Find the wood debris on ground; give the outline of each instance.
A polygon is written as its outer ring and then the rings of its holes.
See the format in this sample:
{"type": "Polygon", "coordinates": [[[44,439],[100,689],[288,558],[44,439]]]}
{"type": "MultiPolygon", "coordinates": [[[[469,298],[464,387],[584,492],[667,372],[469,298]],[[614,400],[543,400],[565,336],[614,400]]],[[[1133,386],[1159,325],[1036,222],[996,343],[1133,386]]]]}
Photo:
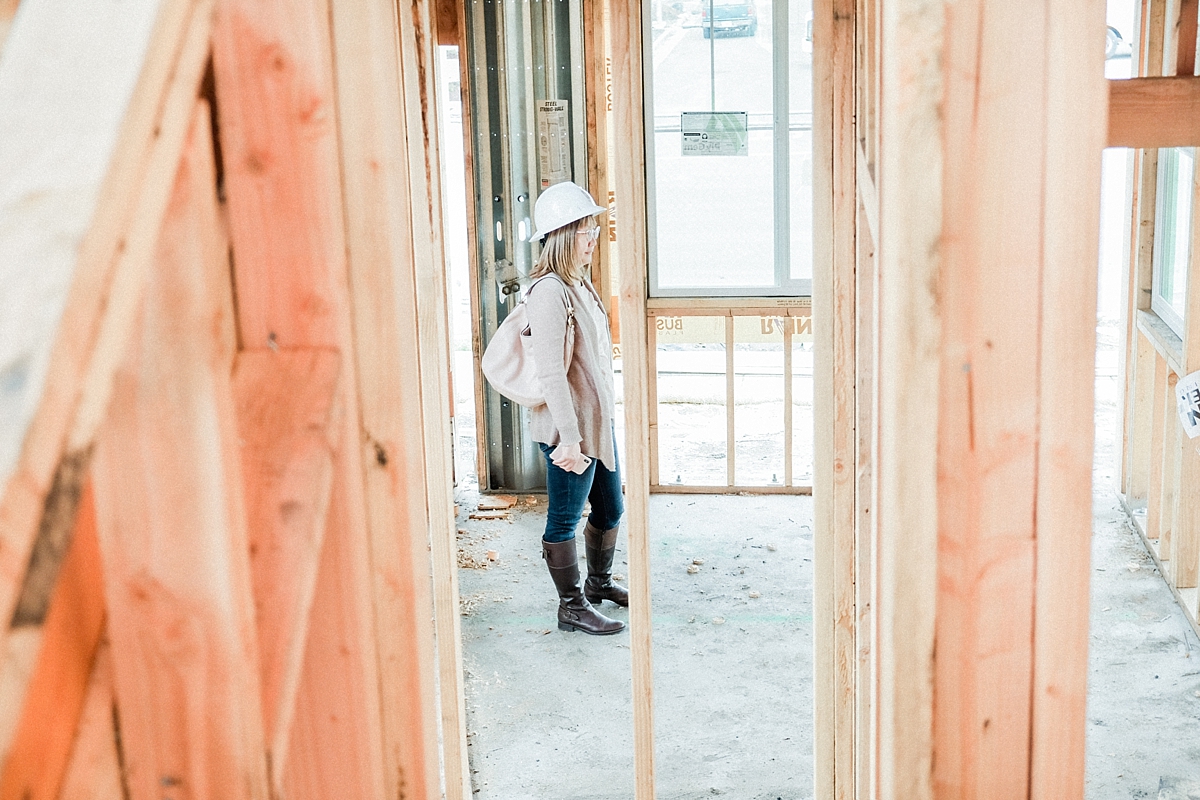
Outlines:
{"type": "Polygon", "coordinates": [[[468,519],[475,520],[497,520],[510,518],[508,510],[482,510],[470,513],[468,519]]]}
{"type": "Polygon", "coordinates": [[[517,504],[517,497],[509,495],[482,496],[477,505],[477,510],[482,511],[493,511],[506,510],[511,508],[517,504]]]}

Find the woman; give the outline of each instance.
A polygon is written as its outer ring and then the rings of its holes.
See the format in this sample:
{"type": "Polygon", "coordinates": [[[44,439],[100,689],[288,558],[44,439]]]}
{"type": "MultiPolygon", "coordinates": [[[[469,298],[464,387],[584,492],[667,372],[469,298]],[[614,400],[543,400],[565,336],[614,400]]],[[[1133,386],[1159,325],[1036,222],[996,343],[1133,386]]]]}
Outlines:
{"type": "Polygon", "coordinates": [[[606,600],[627,607],[628,591],[612,582],[612,567],[623,502],[614,431],[614,384],[611,360],[612,344],[603,303],[587,276],[600,229],[593,216],[604,211],[585,190],[570,181],[549,187],[535,203],[536,239],[545,238],[531,288],[525,302],[537,373],[547,403],[531,410],[531,437],[539,443],[547,462],[548,511],[542,551],[559,596],[558,628],[596,635],[614,634],[626,628],[623,622],[606,617],[592,606],[606,600]],[[588,576],[581,587],[575,533],[586,499],[592,506],[584,531],[588,576]],[[570,325],[575,326],[573,351],[568,359],[564,353],[570,325]]]}

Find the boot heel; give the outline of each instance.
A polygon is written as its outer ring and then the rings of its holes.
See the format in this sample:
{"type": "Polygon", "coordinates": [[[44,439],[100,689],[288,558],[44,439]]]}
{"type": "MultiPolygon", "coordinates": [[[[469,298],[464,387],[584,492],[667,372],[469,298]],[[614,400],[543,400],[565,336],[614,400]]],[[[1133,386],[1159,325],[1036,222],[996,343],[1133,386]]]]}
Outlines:
{"type": "Polygon", "coordinates": [[[584,594],[589,603],[594,606],[598,606],[602,604],[604,598],[600,596],[594,596],[584,594]]]}
{"type": "Polygon", "coordinates": [[[559,621],[557,625],[559,630],[563,631],[572,632],[579,630],[577,627],[561,621],[559,621]]]}

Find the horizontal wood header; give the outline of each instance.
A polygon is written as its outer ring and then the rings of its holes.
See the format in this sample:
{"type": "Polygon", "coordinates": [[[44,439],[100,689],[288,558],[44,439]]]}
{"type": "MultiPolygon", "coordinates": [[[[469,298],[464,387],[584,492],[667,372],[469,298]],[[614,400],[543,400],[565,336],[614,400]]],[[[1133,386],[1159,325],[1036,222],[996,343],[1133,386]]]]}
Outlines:
{"type": "Polygon", "coordinates": [[[1175,76],[1109,80],[1109,129],[1107,146],[1146,148],[1200,146],[1200,77],[1175,76]]]}

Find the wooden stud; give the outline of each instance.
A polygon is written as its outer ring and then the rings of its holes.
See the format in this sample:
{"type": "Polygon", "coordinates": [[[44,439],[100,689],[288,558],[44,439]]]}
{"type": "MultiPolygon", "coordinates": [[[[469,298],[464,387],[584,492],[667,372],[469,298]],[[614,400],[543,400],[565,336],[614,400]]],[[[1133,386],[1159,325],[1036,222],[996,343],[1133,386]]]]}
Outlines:
{"type": "Polygon", "coordinates": [[[114,700],[112,659],[108,642],[102,641],[95,656],[83,706],[71,751],[70,759],[61,789],[57,796],[58,800],[122,800],[126,798],[117,743],[119,732],[116,728],[117,714],[114,700]]]}
{"type": "Polygon", "coordinates": [[[1153,399],[1150,451],[1150,466],[1147,497],[1146,537],[1150,539],[1160,538],[1161,522],[1161,498],[1163,494],[1163,468],[1165,448],[1165,435],[1166,424],[1169,420],[1164,414],[1170,409],[1165,409],[1162,399],[1167,394],[1167,377],[1170,371],[1165,359],[1157,355],[1154,360],[1153,399]]]}
{"type": "Polygon", "coordinates": [[[814,243],[813,309],[814,325],[814,460],[815,568],[814,591],[815,794],[820,797],[853,798],[855,790],[855,577],[854,531],[855,527],[854,300],[855,286],[856,166],[854,69],[855,43],[854,0],[814,4],[814,123],[813,127],[814,243]]]}
{"type": "Polygon", "coordinates": [[[1175,39],[1176,56],[1173,74],[1183,76],[1193,75],[1195,71],[1197,40],[1198,16],[1200,12],[1200,2],[1196,0],[1180,0],[1179,14],[1175,39]]]}
{"type": "Polygon", "coordinates": [[[1200,455],[1191,441],[1183,442],[1178,485],[1181,489],[1176,494],[1175,524],[1170,543],[1171,578],[1173,586],[1178,590],[1194,588],[1200,583],[1200,499],[1195,491],[1188,491],[1184,487],[1195,487],[1200,480],[1200,455]]]}
{"type": "MultiPolygon", "coordinates": [[[[610,188],[610,179],[608,174],[609,152],[608,132],[610,111],[608,104],[606,31],[604,22],[606,3],[601,0],[591,0],[583,5],[583,24],[584,52],[586,140],[588,189],[599,205],[607,205],[610,188]]],[[[594,248],[591,270],[591,278],[605,304],[611,322],[618,310],[610,305],[614,294],[609,235],[601,235],[594,248]]],[[[606,220],[601,223],[606,234],[608,225],[606,220]]]]}
{"type": "Polygon", "coordinates": [[[286,764],[291,722],[298,689],[321,548],[324,540],[332,480],[332,464],[338,423],[334,409],[340,360],[336,351],[315,349],[241,351],[232,373],[244,484],[262,680],[262,705],[272,767],[277,776],[286,764]]]}
{"type": "Polygon", "coordinates": [[[1151,453],[1150,449],[1153,431],[1153,408],[1155,404],[1154,385],[1154,369],[1156,354],[1151,342],[1144,335],[1137,335],[1135,344],[1136,356],[1132,379],[1134,383],[1130,445],[1129,484],[1126,493],[1127,502],[1135,506],[1143,505],[1148,499],[1151,453]]]}
{"type": "MultiPolygon", "coordinates": [[[[1171,575],[1173,586],[1178,590],[1195,588],[1200,582],[1200,497],[1190,489],[1200,483],[1200,455],[1194,442],[1181,435],[1181,450],[1175,506],[1174,523],[1171,540],[1171,575]]],[[[1184,329],[1182,340],[1182,376],[1200,370],[1200,280],[1189,280],[1185,300],[1184,329]]],[[[1200,228],[1193,217],[1191,236],[1192,261],[1189,265],[1189,274],[1194,274],[1200,240],[1200,228]]],[[[1193,204],[1200,196],[1200,176],[1196,176],[1193,188],[1193,204]]],[[[1198,609],[1192,607],[1191,612],[1195,618],[1198,609]]]]}
{"type": "Polygon", "coordinates": [[[792,319],[787,319],[783,327],[783,365],[784,441],[784,486],[792,487],[794,479],[794,424],[793,419],[794,383],[793,368],[794,364],[793,343],[793,333],[794,325],[792,319]]]}
{"type": "Polygon", "coordinates": [[[735,337],[734,320],[732,316],[728,316],[724,318],[725,328],[725,373],[726,395],[725,400],[726,422],[726,441],[727,485],[732,486],[736,485],[736,425],[735,417],[736,413],[735,398],[735,337]]]}
{"type": "MultiPolygon", "coordinates": [[[[855,557],[855,757],[855,797],[859,800],[872,800],[874,785],[874,710],[875,676],[873,668],[875,634],[873,620],[875,515],[873,511],[873,473],[875,457],[875,328],[878,318],[875,306],[874,240],[860,194],[859,212],[857,216],[855,295],[856,330],[855,335],[855,493],[856,511],[854,545],[855,557]]],[[[863,158],[864,154],[860,146],[857,157],[863,158]]]]}
{"type": "Polygon", "coordinates": [[[158,245],[139,326],[113,390],[113,403],[93,464],[96,505],[127,784],[131,797],[160,797],[166,783],[194,796],[269,798],[259,685],[248,546],[230,376],[234,344],[227,248],[218,220],[209,108],[198,102],[158,245]]]}
{"type": "MultiPolygon", "coordinates": [[[[422,446],[417,438],[395,441],[390,428],[374,429],[373,404],[388,400],[371,389],[371,379],[392,381],[396,363],[380,365],[380,375],[364,374],[389,354],[394,328],[379,328],[380,343],[364,351],[357,327],[372,308],[359,305],[362,271],[378,267],[369,254],[386,251],[394,243],[363,236],[363,205],[374,200],[386,221],[370,234],[390,234],[408,187],[396,175],[395,151],[375,149],[381,137],[397,137],[410,119],[396,110],[404,78],[397,66],[399,10],[380,3],[352,8],[317,0],[272,7],[241,0],[222,0],[214,37],[214,65],[238,292],[239,324],[244,347],[335,347],[342,355],[341,406],[345,411],[334,468],[332,499],[286,771],[275,779],[294,797],[327,797],[334,786],[345,796],[424,796],[432,790],[429,765],[437,763],[436,714],[428,528],[412,522],[424,512],[423,469],[414,469],[403,488],[389,486],[394,470],[417,465],[406,457],[422,446]],[[347,41],[381,41],[387,46],[372,45],[334,63],[334,48],[344,55],[347,41]],[[388,515],[393,492],[406,503],[406,516],[388,515]],[[329,715],[337,714],[337,736],[327,731],[329,715]],[[379,177],[364,176],[374,157],[379,177]]],[[[372,301],[385,307],[395,299],[386,289],[393,279],[385,266],[376,276],[384,289],[372,301]]],[[[395,233],[407,237],[411,221],[395,233]]]]}
{"type": "Polygon", "coordinates": [[[942,342],[939,273],[943,235],[942,186],[943,164],[941,120],[945,91],[941,69],[946,6],[933,0],[881,5],[881,145],[877,168],[880,210],[880,235],[877,252],[879,328],[878,335],[878,432],[876,482],[878,601],[874,619],[878,627],[878,797],[930,800],[933,796],[933,710],[935,610],[938,573],[938,450],[937,437],[939,352],[942,342]]]}
{"type": "Polygon", "coordinates": [[[1094,198],[1101,196],[1101,170],[1105,128],[1105,91],[1102,52],[1077,35],[1080,28],[1100,31],[1105,17],[1101,3],[1080,2],[1045,5],[1047,20],[1045,91],[1048,129],[1043,196],[1040,343],[1040,396],[1038,432],[1036,563],[1030,778],[1021,795],[1033,798],[1079,798],[1085,794],[1085,749],[1092,533],[1097,272],[1100,217],[1094,198]]]}
{"type": "MultiPolygon", "coordinates": [[[[469,271],[469,299],[472,324],[471,341],[476,429],[481,430],[487,417],[487,410],[484,386],[485,380],[481,366],[483,351],[483,315],[479,259],[480,247],[477,234],[478,222],[476,210],[474,181],[476,162],[474,151],[474,128],[472,104],[469,99],[472,95],[473,79],[469,70],[468,33],[465,2],[457,2],[457,23],[461,38],[458,57],[461,107],[466,208],[466,231],[469,271]]],[[[476,478],[478,486],[485,490],[491,487],[490,466],[487,448],[478,436],[475,451],[476,478]]]]}
{"type": "Polygon", "coordinates": [[[648,399],[649,459],[649,475],[651,491],[661,484],[661,477],[659,463],[659,452],[661,445],[658,421],[658,384],[657,353],[658,345],[657,341],[656,316],[647,315],[647,373],[650,378],[647,385],[648,399]]]}
{"type": "Polygon", "coordinates": [[[1030,706],[1034,631],[1039,382],[1012,383],[1011,376],[1038,374],[1043,230],[1043,204],[1027,202],[1030,196],[1044,196],[1049,109],[1041,96],[1047,75],[1046,16],[1027,4],[958,3],[947,15],[944,124],[945,160],[942,260],[938,288],[942,331],[938,439],[937,499],[939,519],[934,748],[934,787],[938,796],[969,796],[984,786],[997,797],[1018,797],[1028,790],[1032,710],[1030,706]],[[1000,31],[1021,19],[1030,35],[1013,55],[1016,69],[997,69],[992,63],[1001,56],[1000,31]],[[1009,294],[1028,299],[1019,310],[989,300],[1009,294]]]}
{"type": "Polygon", "coordinates": [[[211,25],[211,0],[148,0],[136,3],[103,3],[84,10],[47,3],[30,5],[6,46],[0,77],[0,196],[22,199],[0,238],[0,278],[10,290],[0,316],[0,364],[12,372],[0,406],[7,423],[0,439],[0,618],[11,619],[36,537],[56,539],[72,522],[79,483],[110,395],[112,381],[134,321],[204,65],[211,25]],[[29,103],[29,86],[37,84],[36,103],[29,103]]]}
{"type": "Polygon", "coordinates": [[[405,774],[404,792],[437,797],[440,761],[445,767],[446,791],[451,798],[470,797],[466,732],[452,482],[449,375],[450,365],[446,260],[442,239],[442,201],[436,176],[442,174],[437,149],[426,144],[438,141],[433,21],[425,4],[398,5],[384,2],[334,9],[351,277],[362,422],[373,440],[363,449],[372,535],[385,733],[387,738],[385,774],[405,774]],[[363,41],[372,41],[370,60],[360,53],[363,41]]]}
{"type": "Polygon", "coordinates": [[[69,763],[76,727],[85,704],[94,655],[102,634],[105,613],[94,505],[89,484],[80,503],[69,546],[46,617],[35,669],[25,694],[13,746],[5,758],[0,779],[0,797],[27,800],[55,800],[69,763]]]}
{"type": "MultiPolygon", "coordinates": [[[[1168,372],[1166,392],[1160,397],[1164,429],[1162,453],[1161,480],[1161,491],[1158,497],[1158,551],[1161,559],[1165,556],[1169,557],[1171,534],[1174,526],[1175,498],[1177,492],[1178,464],[1182,452],[1179,441],[1182,430],[1176,415],[1175,387],[1179,378],[1174,372],[1168,372]]],[[[1170,580],[1165,573],[1163,578],[1170,580]]]]}
{"type": "Polygon", "coordinates": [[[620,317],[626,444],[625,454],[626,515],[629,544],[630,629],[632,652],[635,788],[635,800],[651,800],[655,798],[652,629],[649,532],[649,369],[645,331],[648,264],[645,174],[643,53],[645,24],[640,3],[619,3],[610,5],[613,93],[613,137],[625,146],[615,148],[614,187],[618,209],[617,259],[620,267],[619,313],[620,317]]]}

